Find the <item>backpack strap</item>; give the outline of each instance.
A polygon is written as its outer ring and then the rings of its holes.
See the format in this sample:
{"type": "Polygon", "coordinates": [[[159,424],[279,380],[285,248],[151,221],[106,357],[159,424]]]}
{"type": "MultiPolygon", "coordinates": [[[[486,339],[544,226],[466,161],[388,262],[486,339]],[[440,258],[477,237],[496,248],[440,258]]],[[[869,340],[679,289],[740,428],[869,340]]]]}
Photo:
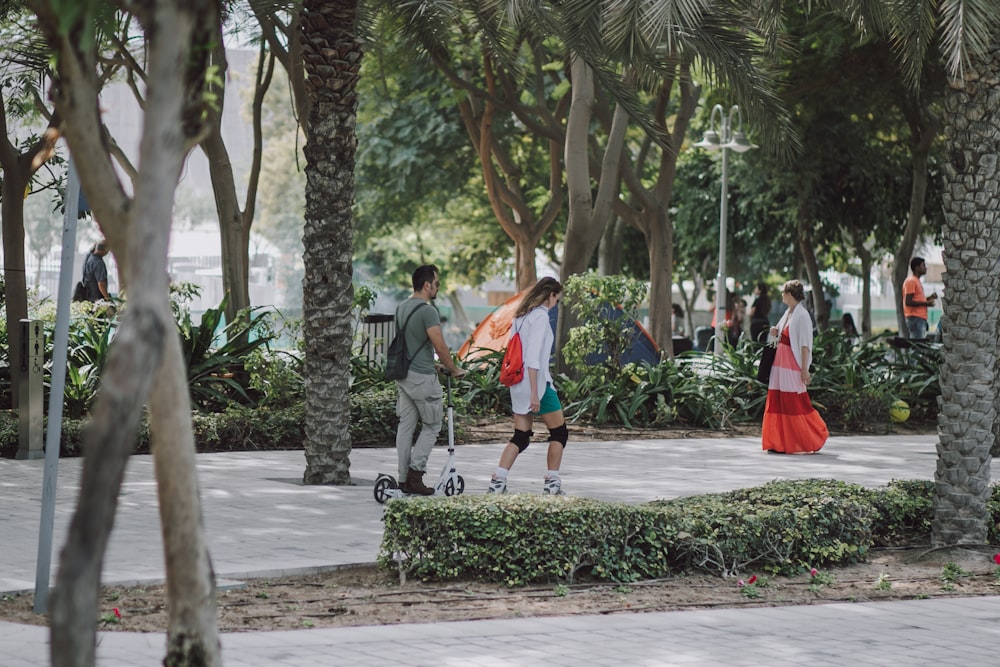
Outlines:
{"type": "MultiPolygon", "coordinates": [[[[405,337],[409,322],[412,317],[421,307],[430,305],[425,302],[421,302],[414,308],[404,321],[402,328],[397,330],[402,332],[405,337]]],[[[406,361],[408,366],[418,353],[430,342],[428,337],[423,344],[419,346],[415,352],[406,361]]],[[[396,317],[396,324],[399,328],[398,314],[397,310],[396,317]]]]}

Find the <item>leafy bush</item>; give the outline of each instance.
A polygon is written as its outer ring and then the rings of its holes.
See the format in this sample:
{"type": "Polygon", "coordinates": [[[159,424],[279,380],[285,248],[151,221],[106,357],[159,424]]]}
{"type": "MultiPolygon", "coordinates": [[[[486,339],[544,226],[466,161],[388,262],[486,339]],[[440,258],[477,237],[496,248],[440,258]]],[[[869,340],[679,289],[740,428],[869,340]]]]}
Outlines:
{"type": "MultiPolygon", "coordinates": [[[[919,480],[895,481],[875,490],[835,480],[779,481],[735,491],[633,505],[578,498],[520,495],[413,499],[405,502],[391,501],[385,506],[385,530],[378,565],[426,580],[465,578],[516,585],[532,582],[569,581],[584,575],[614,582],[674,575],[691,569],[725,575],[753,569],[778,574],[793,574],[819,567],[863,561],[873,545],[900,545],[926,538],[932,515],[933,482],[919,480]]],[[[993,487],[988,507],[991,517],[990,543],[997,543],[1000,517],[1000,484],[993,487]]]]}
{"type": "Polygon", "coordinates": [[[353,392],[349,394],[351,422],[350,427],[353,447],[379,447],[394,446],[398,419],[396,415],[396,391],[394,386],[383,386],[363,392],[353,392]]]}
{"type": "Polygon", "coordinates": [[[249,375],[249,387],[247,393],[252,402],[259,408],[278,408],[289,407],[304,400],[304,380],[302,374],[302,360],[290,352],[270,350],[259,348],[250,353],[243,361],[244,368],[249,375]]]}
{"type": "MultiPolygon", "coordinates": [[[[407,575],[427,580],[465,578],[501,582],[511,586],[540,581],[573,581],[579,573],[595,573],[611,580],[630,581],[651,575],[657,568],[641,565],[646,559],[636,556],[634,542],[650,531],[643,510],[637,506],[571,497],[540,497],[519,494],[416,499],[404,502],[390,501],[384,511],[385,531],[378,562],[384,567],[398,568],[407,575]]],[[[663,561],[662,554],[651,555],[653,561],[663,561]]]]}
{"type": "MultiPolygon", "coordinates": [[[[875,511],[873,519],[873,530],[877,546],[903,545],[917,541],[928,543],[933,515],[933,505],[934,483],[930,481],[916,480],[893,480],[885,487],[872,494],[872,504],[875,511]]],[[[993,515],[997,516],[998,507],[994,509],[993,515]]]]}
{"type": "Polygon", "coordinates": [[[680,566],[731,574],[744,570],[751,566],[776,574],[791,574],[810,567],[855,562],[864,559],[872,543],[872,509],[867,491],[862,486],[827,480],[776,481],[762,486],[719,494],[712,494],[654,503],[662,508],[668,522],[675,525],[680,546],[674,546],[674,553],[684,555],[680,566]]]}
{"type": "Polygon", "coordinates": [[[614,582],[660,577],[692,569],[732,575],[751,566],[774,573],[793,573],[812,567],[864,560],[872,543],[872,507],[868,491],[859,486],[822,480],[778,482],[751,489],[636,505],[603,502],[592,499],[522,495],[414,499],[406,502],[389,501],[384,514],[385,530],[378,563],[422,579],[469,578],[515,585],[539,581],[572,581],[582,574],[614,582]]]}
{"type": "Polygon", "coordinates": [[[568,365],[581,374],[595,373],[611,378],[614,382],[622,372],[622,361],[626,352],[631,348],[635,334],[633,323],[637,316],[638,308],[645,298],[647,291],[646,283],[622,275],[600,276],[593,272],[571,276],[564,286],[564,301],[580,323],[569,331],[569,339],[562,348],[561,352],[568,365]]]}

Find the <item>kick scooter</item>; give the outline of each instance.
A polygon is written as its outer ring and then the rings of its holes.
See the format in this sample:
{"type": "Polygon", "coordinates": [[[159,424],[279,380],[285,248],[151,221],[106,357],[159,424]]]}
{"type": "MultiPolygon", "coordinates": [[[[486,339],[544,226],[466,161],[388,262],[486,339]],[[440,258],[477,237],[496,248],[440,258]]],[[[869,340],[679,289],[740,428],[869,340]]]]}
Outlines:
{"type": "MultiPolygon", "coordinates": [[[[434,490],[434,496],[444,495],[449,497],[462,494],[465,488],[465,482],[462,476],[456,472],[455,457],[454,412],[452,399],[451,374],[446,368],[441,371],[446,377],[446,399],[448,430],[448,456],[434,490]]],[[[393,476],[379,472],[374,487],[374,498],[378,503],[383,504],[390,499],[411,497],[404,493],[393,476]]]]}

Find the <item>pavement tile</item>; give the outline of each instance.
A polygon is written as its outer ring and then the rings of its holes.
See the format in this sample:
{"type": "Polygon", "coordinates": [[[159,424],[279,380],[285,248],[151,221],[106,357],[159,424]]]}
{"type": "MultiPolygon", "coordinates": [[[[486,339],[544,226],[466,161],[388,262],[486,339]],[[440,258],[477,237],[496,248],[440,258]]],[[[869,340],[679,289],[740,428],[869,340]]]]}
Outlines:
{"type": "MultiPolygon", "coordinates": [[[[245,666],[383,665],[402,661],[411,666],[465,666],[742,665],[955,665],[994,664],[1000,644],[1000,597],[983,597],[894,602],[515,619],[234,634],[222,635],[225,664],[245,666]]],[[[382,507],[373,500],[371,483],[379,472],[394,473],[396,457],[392,449],[361,449],[351,454],[351,473],[358,487],[304,487],[302,452],[246,452],[198,455],[206,527],[217,577],[228,580],[309,572],[374,562],[380,545],[382,507]]],[[[932,479],[936,465],[935,436],[869,436],[832,438],[818,456],[778,457],[764,455],[756,438],[728,438],[578,442],[572,437],[563,465],[564,487],[569,493],[629,503],[755,486],[775,479],[834,478],[875,488],[893,479],[932,479]]],[[[155,512],[155,485],[150,457],[131,458],[104,570],[105,583],[163,581],[163,563],[155,512]]],[[[33,590],[43,461],[0,460],[0,591],[33,590]]],[[[165,642],[163,634],[103,633],[99,636],[98,667],[141,667],[161,664],[165,642]]],[[[0,622],[0,663],[5,667],[47,664],[48,629],[0,622]]],[[[482,494],[504,443],[459,446],[457,460],[468,493],[482,494]]],[[[80,459],[60,460],[52,572],[79,492],[80,459]]],[[[544,468],[544,447],[531,447],[520,457],[510,479],[511,492],[538,493],[544,468]]],[[[444,460],[443,446],[432,454],[431,471],[444,460]]]]}

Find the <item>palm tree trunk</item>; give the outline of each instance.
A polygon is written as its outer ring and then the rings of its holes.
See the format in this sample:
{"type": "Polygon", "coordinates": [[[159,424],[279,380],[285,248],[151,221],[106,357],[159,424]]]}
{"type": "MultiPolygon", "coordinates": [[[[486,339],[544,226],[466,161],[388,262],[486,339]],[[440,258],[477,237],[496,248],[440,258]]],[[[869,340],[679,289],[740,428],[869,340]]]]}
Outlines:
{"type": "Polygon", "coordinates": [[[358,104],[356,90],[363,52],[356,30],[358,11],[356,0],[304,0],[302,15],[306,85],[311,101],[305,149],[306,199],[304,239],[303,319],[306,420],[304,445],[307,464],[303,481],[310,484],[350,484],[350,463],[349,400],[353,297],[352,281],[354,174],[357,139],[355,127],[358,104]]]}
{"type": "Polygon", "coordinates": [[[943,190],[945,258],[943,313],[940,326],[943,332],[943,358],[940,368],[940,399],[938,459],[935,480],[935,511],[932,523],[932,545],[986,544],[988,532],[990,487],[990,451],[994,438],[997,409],[997,328],[1000,306],[1000,215],[993,198],[982,194],[1000,190],[1000,174],[996,167],[996,147],[1000,141],[1000,111],[995,102],[1000,92],[1000,49],[995,45],[983,55],[972,59],[964,74],[964,81],[953,82],[945,96],[945,130],[949,160],[943,171],[945,186],[943,190]]]}

